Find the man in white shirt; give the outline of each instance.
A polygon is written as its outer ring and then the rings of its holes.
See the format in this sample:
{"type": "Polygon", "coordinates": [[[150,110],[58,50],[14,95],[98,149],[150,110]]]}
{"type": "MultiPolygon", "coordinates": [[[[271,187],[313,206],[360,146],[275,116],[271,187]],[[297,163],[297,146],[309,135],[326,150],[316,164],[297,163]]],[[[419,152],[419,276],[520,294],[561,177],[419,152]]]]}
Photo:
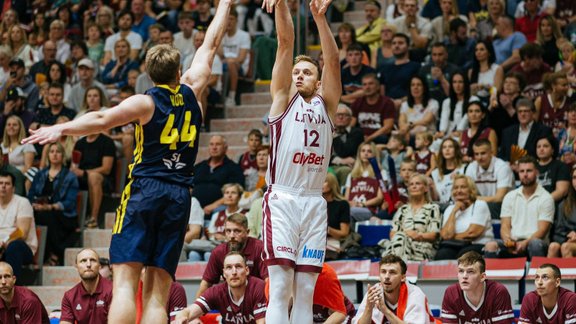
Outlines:
{"type": "Polygon", "coordinates": [[[111,60],[115,60],[114,46],[117,41],[122,38],[126,39],[130,44],[131,51],[130,56],[131,60],[136,60],[142,47],[143,40],[139,34],[131,30],[134,20],[134,15],[129,11],[125,11],[120,13],[117,19],[118,32],[106,38],[104,50],[104,56],[103,65],[105,65],[111,60]]]}
{"type": "Polygon", "coordinates": [[[473,144],[474,157],[475,161],[469,164],[466,169],[465,174],[474,180],[478,189],[479,196],[478,199],[486,201],[490,209],[492,219],[498,219],[500,216],[500,206],[504,197],[509,190],[514,187],[514,177],[510,166],[504,161],[494,156],[491,147],[491,142],[487,139],[479,139],[473,144]]]}
{"type": "Polygon", "coordinates": [[[538,183],[538,173],[537,162],[533,157],[525,156],[518,161],[518,172],[522,186],[508,193],[503,200],[501,214],[501,239],[486,243],[484,250],[486,258],[529,256],[547,256],[548,243],[547,236],[553,222],[555,209],[553,197],[538,183]]]}
{"type": "Polygon", "coordinates": [[[194,53],[196,48],[193,42],[193,36],[197,30],[194,29],[195,23],[193,17],[193,13],[188,11],[183,11],[178,14],[178,26],[181,31],[174,34],[174,46],[180,51],[182,60],[183,60],[188,56],[194,53]]]}
{"type": "Polygon", "coordinates": [[[237,28],[238,13],[233,9],[230,13],[227,27],[227,31],[223,38],[221,46],[218,51],[218,55],[227,67],[229,76],[229,89],[225,104],[228,107],[236,106],[235,99],[238,81],[239,77],[248,71],[250,60],[249,52],[251,47],[251,42],[250,35],[246,32],[237,28]]]}
{"type": "Polygon", "coordinates": [[[410,38],[410,42],[414,49],[426,49],[431,41],[433,41],[432,26],[429,20],[419,15],[418,0],[405,0],[404,7],[405,14],[397,18],[392,22],[395,26],[398,33],[406,34],[410,38]]]}
{"type": "Polygon", "coordinates": [[[38,244],[34,219],[33,209],[30,203],[26,198],[15,194],[14,187],[15,179],[12,174],[4,171],[0,171],[0,241],[0,250],[1,260],[6,262],[13,267],[15,275],[20,273],[24,264],[29,264],[33,262],[33,256],[36,252],[38,244]]]}

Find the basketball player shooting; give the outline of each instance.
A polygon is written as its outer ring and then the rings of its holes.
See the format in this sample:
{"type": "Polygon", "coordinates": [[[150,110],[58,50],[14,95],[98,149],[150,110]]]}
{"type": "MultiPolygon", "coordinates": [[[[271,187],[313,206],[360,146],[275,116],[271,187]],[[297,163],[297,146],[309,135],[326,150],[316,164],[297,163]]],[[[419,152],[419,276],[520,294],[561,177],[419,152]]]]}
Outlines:
{"type": "Polygon", "coordinates": [[[263,199],[263,227],[264,255],[268,266],[270,287],[270,295],[266,318],[266,323],[310,323],[312,319],[313,292],[318,275],[321,271],[325,253],[327,224],[326,202],[321,193],[329,162],[333,129],[332,120],[335,115],[341,94],[341,80],[337,46],[326,19],[325,13],[332,0],[311,0],[310,10],[318,29],[325,62],[321,80],[318,63],[307,56],[299,56],[293,61],[294,33],[293,23],[285,0],[264,0],[263,6],[270,12],[275,8],[275,20],[278,38],[278,47],[272,75],[271,94],[273,101],[269,116],[271,146],[267,178],[268,190],[263,199]],[[289,321],[288,310],[291,296],[293,300],[292,314],[289,321]]]}

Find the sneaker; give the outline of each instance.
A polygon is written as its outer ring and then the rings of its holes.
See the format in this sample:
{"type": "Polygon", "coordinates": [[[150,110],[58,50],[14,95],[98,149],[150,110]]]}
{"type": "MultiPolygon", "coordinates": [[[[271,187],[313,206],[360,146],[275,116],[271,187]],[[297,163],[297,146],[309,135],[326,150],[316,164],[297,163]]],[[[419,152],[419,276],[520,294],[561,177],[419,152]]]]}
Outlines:
{"type": "Polygon", "coordinates": [[[236,105],[236,103],[234,99],[232,98],[227,97],[225,101],[225,107],[235,107],[236,105]]]}

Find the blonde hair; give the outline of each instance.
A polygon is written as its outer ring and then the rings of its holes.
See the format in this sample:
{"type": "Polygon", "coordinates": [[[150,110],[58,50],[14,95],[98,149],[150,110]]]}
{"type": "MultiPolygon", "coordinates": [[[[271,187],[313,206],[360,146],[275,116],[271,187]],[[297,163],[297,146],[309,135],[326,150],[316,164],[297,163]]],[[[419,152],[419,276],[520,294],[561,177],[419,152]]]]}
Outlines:
{"type": "MultiPolygon", "coordinates": [[[[408,187],[411,180],[412,182],[412,179],[417,178],[422,182],[425,184],[425,185],[427,189],[429,184],[428,179],[429,178],[425,176],[425,175],[418,173],[413,173],[408,182],[408,187]]],[[[424,200],[428,203],[432,201],[430,191],[431,190],[427,190],[424,194],[424,200]]],[[[409,196],[409,200],[411,200],[413,198],[409,196]]]]}
{"type": "MultiPolygon", "coordinates": [[[[22,119],[15,115],[11,115],[13,116],[9,116],[6,120],[6,124],[9,120],[14,120],[18,123],[19,127],[19,131],[17,137],[17,141],[19,144],[26,135],[25,131],[25,127],[22,120],[22,119]]],[[[10,139],[8,135],[7,134],[7,127],[4,128],[3,136],[2,145],[7,148],[9,148],[10,144],[10,139]]]]}
{"type": "Polygon", "coordinates": [[[163,44],[165,45],[157,45],[148,50],[146,57],[146,71],[155,84],[167,84],[176,81],[179,69],[180,69],[180,52],[172,46],[163,44]]]}
{"type": "Polygon", "coordinates": [[[316,67],[317,71],[317,79],[320,80],[320,67],[318,62],[311,57],[306,55],[299,55],[295,57],[294,61],[294,65],[298,64],[300,62],[308,62],[312,64],[316,67]]]}
{"type": "Polygon", "coordinates": [[[360,159],[361,149],[365,146],[370,146],[373,154],[381,170],[380,161],[380,151],[378,150],[373,142],[364,142],[358,147],[356,159],[354,165],[350,174],[352,178],[362,177],[364,172],[367,172],[369,177],[375,178],[375,174],[373,169],[370,163],[368,163],[368,167],[365,168],[360,159]]]}
{"type": "Polygon", "coordinates": [[[225,190],[232,187],[235,188],[238,192],[239,196],[241,196],[242,195],[244,191],[243,187],[240,184],[236,183],[226,183],[228,184],[224,184],[221,189],[221,190],[224,195],[225,190]]]}
{"type": "Polygon", "coordinates": [[[334,200],[345,200],[344,196],[341,193],[340,186],[337,179],[335,175],[329,172],[328,172],[325,180],[327,183],[330,190],[330,192],[334,200]]]}
{"type": "MultiPolygon", "coordinates": [[[[473,202],[475,202],[478,196],[478,191],[475,182],[468,176],[462,174],[458,174],[454,176],[453,181],[453,185],[458,180],[463,179],[465,182],[467,186],[469,191],[470,199],[473,202]]],[[[455,189],[452,189],[452,195],[454,190],[455,189]]]]}
{"type": "Polygon", "coordinates": [[[423,132],[418,132],[415,136],[415,138],[417,138],[419,137],[427,141],[429,146],[433,141],[433,136],[431,132],[425,131],[421,131],[423,132]]]}
{"type": "Polygon", "coordinates": [[[108,100],[105,95],[102,89],[97,86],[92,86],[86,89],[82,104],[81,110],[85,112],[88,110],[88,106],[87,102],[88,92],[94,90],[95,90],[99,93],[100,97],[100,108],[109,106],[108,105],[108,100]]]}
{"type": "Polygon", "coordinates": [[[16,28],[20,30],[22,34],[22,44],[28,44],[28,40],[27,33],[20,25],[17,24],[12,26],[8,29],[8,44],[11,49],[14,49],[14,45],[15,45],[12,40],[11,35],[12,31],[16,28]]]}
{"type": "Polygon", "coordinates": [[[45,157],[45,164],[48,168],[50,166],[49,153],[51,147],[55,145],[56,145],[58,150],[62,155],[63,156],[62,160],[62,164],[63,166],[66,165],[67,155],[66,151],[63,145],[58,141],[59,142],[55,142],[48,145],[47,153],[45,157]]]}

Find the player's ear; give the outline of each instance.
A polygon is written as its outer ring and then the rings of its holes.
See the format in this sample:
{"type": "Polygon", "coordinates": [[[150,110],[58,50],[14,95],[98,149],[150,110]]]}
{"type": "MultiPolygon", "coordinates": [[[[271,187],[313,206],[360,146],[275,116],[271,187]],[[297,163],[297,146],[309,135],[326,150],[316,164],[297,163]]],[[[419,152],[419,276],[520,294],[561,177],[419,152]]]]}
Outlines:
{"type": "Polygon", "coordinates": [[[486,272],[483,272],[481,275],[481,282],[484,282],[486,279],[486,272]]]}
{"type": "Polygon", "coordinates": [[[401,278],[401,282],[404,283],[406,282],[406,274],[402,274],[401,278]]]}

